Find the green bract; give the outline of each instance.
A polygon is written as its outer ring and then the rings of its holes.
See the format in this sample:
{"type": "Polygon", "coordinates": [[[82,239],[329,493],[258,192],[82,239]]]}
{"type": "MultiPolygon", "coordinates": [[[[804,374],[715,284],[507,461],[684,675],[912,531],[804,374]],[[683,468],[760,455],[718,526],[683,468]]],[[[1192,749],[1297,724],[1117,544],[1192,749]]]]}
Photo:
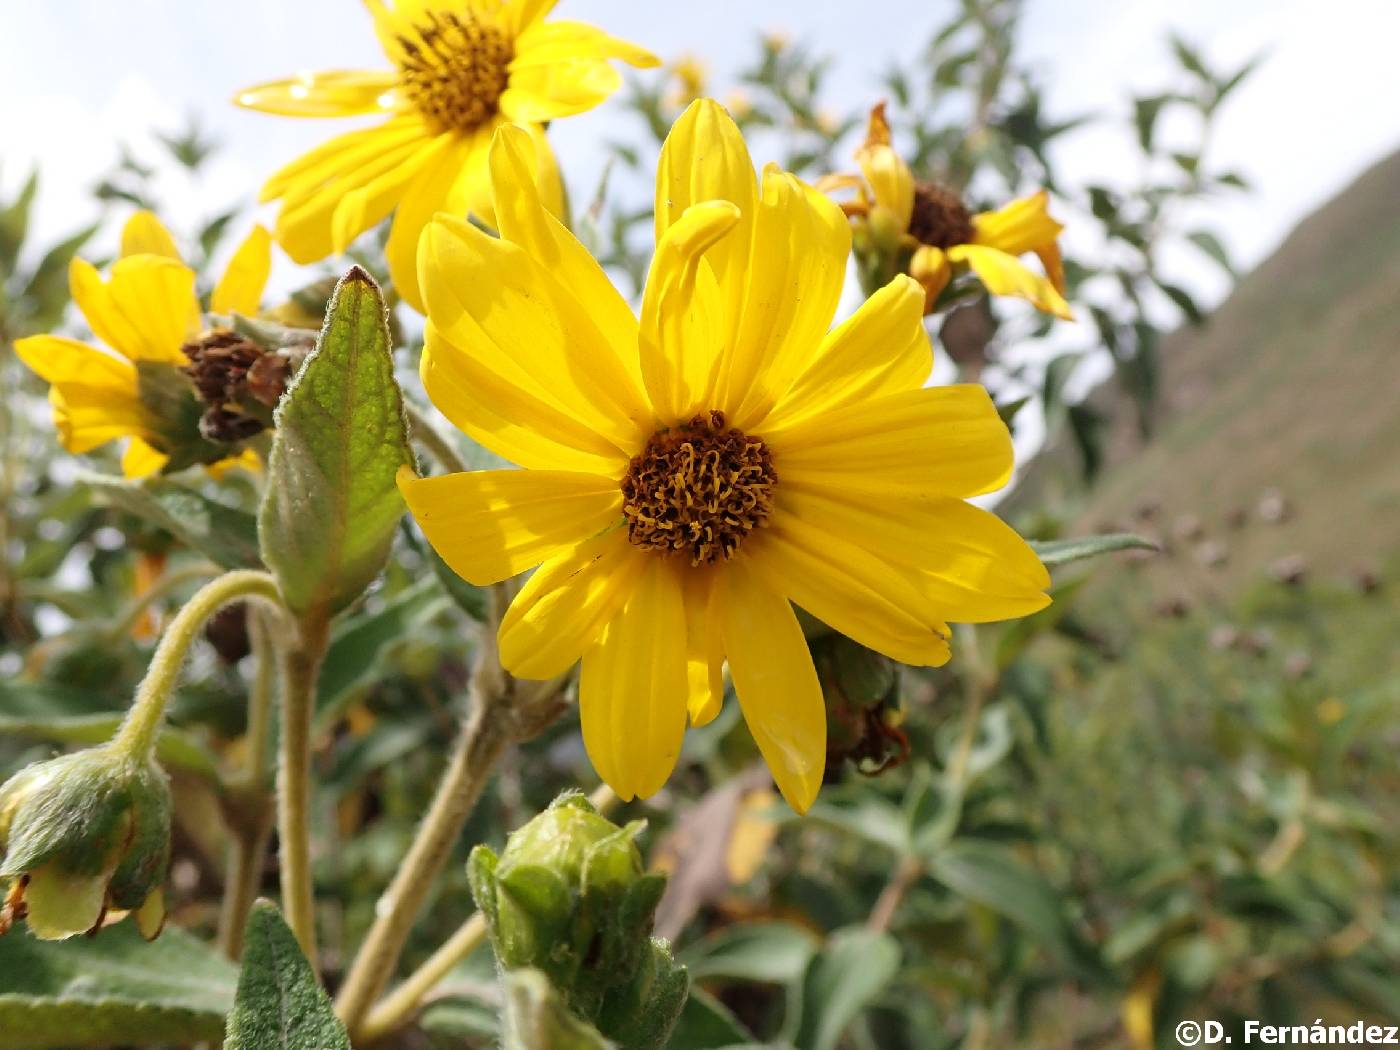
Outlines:
{"type": "Polygon", "coordinates": [[[169,862],[171,801],[167,778],[156,763],[103,746],[27,766],[0,788],[0,876],[9,886],[0,920],[0,933],[18,918],[26,918],[32,934],[42,939],[60,939],[97,928],[108,910],[134,911],[138,926],[147,940],[156,937],[164,920],[162,885],[169,862]]]}
{"type": "Polygon", "coordinates": [[[674,962],[666,942],[650,937],[655,910],[665,886],[665,876],[645,872],[634,839],[644,825],[639,821],[620,828],[608,821],[580,794],[566,791],[544,812],[511,835],[500,857],[487,847],[474,848],[468,865],[473,894],[487,921],[499,963],[506,971],[530,967],[541,971],[560,993],[574,1015],[595,1025],[601,1033],[629,1050],[663,1047],[688,994],[688,974],[674,962]]]}

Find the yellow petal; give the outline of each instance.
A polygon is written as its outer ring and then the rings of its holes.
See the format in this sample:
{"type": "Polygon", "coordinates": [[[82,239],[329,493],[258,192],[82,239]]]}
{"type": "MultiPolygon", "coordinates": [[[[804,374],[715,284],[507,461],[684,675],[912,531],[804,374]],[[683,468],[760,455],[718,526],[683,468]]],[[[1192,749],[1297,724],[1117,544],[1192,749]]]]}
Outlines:
{"type": "Polygon", "coordinates": [[[640,443],[643,406],[616,354],[581,305],[570,295],[555,295],[557,284],[519,245],[489,235],[465,221],[442,215],[429,226],[420,243],[420,276],[431,325],[442,337],[505,381],[579,423],[594,435],[576,448],[626,459],[640,443]]]}
{"type": "Polygon", "coordinates": [[[122,472],[125,477],[133,479],[146,477],[158,473],[168,463],[168,457],[140,437],[131,439],[124,451],[121,462],[122,472]]]}
{"type": "Polygon", "coordinates": [[[236,251],[222,277],[212,292],[211,309],[214,313],[226,315],[236,312],[248,316],[255,316],[259,310],[260,302],[271,268],[271,235],[262,225],[255,225],[236,251]]]}
{"type": "Polygon", "coordinates": [[[922,245],[914,251],[909,264],[909,273],[925,291],[924,312],[931,312],[938,297],[948,285],[952,275],[948,256],[943,249],[929,245],[922,245]]]}
{"type": "Polygon", "coordinates": [[[892,491],[852,501],[842,489],[785,481],[781,492],[782,506],[806,522],[817,523],[830,536],[859,546],[890,563],[915,572],[901,570],[926,597],[939,619],[957,622],[983,622],[1026,615],[1047,606],[1050,577],[1030,546],[996,515],[956,499],[923,494],[915,490],[892,491]]]}
{"type": "Polygon", "coordinates": [[[640,331],[640,362],[648,393],[659,421],[666,426],[687,418],[706,407],[715,383],[715,368],[724,345],[723,308],[716,282],[702,279],[702,259],[740,220],[739,209],[729,201],[712,201],[693,204],[680,219],[668,227],[654,254],[644,293],[640,331]]]}
{"type": "Polygon", "coordinates": [[[655,242],[660,244],[666,231],[692,204],[714,200],[730,201],[740,209],[741,221],[708,257],[725,304],[724,331],[729,332],[737,323],[742,309],[757,203],[757,187],[753,165],[742,135],[727,111],[712,99],[698,99],[689,106],[671,128],[661,150],[656,179],[655,213],[655,242]]]}
{"type": "Polygon", "coordinates": [[[579,710],[585,747],[600,775],[624,801],[653,795],[662,787],[678,760],[686,722],[687,677],[685,619],[680,582],[675,567],[661,558],[648,558],[621,611],[605,626],[596,644],[584,653],[579,681],[579,710]]]}
{"type": "Polygon", "coordinates": [[[924,388],[848,406],[777,431],[760,433],[773,451],[774,464],[783,485],[791,481],[831,486],[863,499],[873,493],[901,492],[912,489],[921,493],[963,497],[994,491],[1009,481],[1014,461],[1011,437],[984,387],[974,384],[924,388]]]}
{"type": "Polygon", "coordinates": [[[869,117],[866,140],[855,155],[877,204],[889,210],[893,215],[900,230],[907,229],[911,220],[914,197],[914,179],[908,166],[892,147],[890,130],[885,113],[885,104],[881,102],[871,109],[869,117]]]}
{"type": "Polygon", "coordinates": [[[233,99],[235,104],[244,108],[293,117],[339,117],[393,111],[407,104],[398,91],[398,74],[390,71],[303,71],[293,77],[258,84],[238,92],[233,99]]]}
{"type": "Polygon", "coordinates": [[[1073,316],[1068,304],[1048,279],[1032,272],[1015,257],[997,249],[979,245],[958,245],[947,250],[950,261],[968,264],[991,294],[1018,297],[1028,300],[1041,310],[1067,320],[1072,320],[1073,316]]]}
{"type": "Polygon", "coordinates": [[[113,397],[134,397],[136,393],[137,372],[130,362],[78,341],[51,335],[40,335],[18,339],[13,346],[19,359],[44,380],[52,385],[83,384],[99,388],[113,397]]]}
{"type": "Polygon", "coordinates": [[[17,340],[14,345],[17,356],[34,372],[51,384],[50,397],[56,429],[65,448],[72,453],[86,452],[116,438],[146,432],[145,416],[139,401],[136,370],[129,361],[76,341],[56,336],[44,335],[17,340]]]}
{"type": "Polygon", "coordinates": [[[63,447],[71,453],[84,453],[117,438],[148,433],[147,418],[143,408],[135,397],[116,399],[104,388],[78,384],[68,384],[62,387],[50,387],[49,398],[53,413],[53,419],[63,447]]]}
{"type": "Polygon", "coordinates": [[[76,257],[70,265],[70,287],[74,299],[96,335],[109,346],[135,361],[152,361],[186,364],[181,346],[200,331],[201,319],[193,272],[176,260],[154,255],[133,255],[118,260],[112,267],[110,280],[104,283],[93,266],[76,257]]]}
{"type": "Polygon", "coordinates": [[[133,913],[133,919],[143,939],[149,942],[155,939],[163,929],[166,919],[166,911],[163,887],[157,887],[133,913]]]}
{"type": "Polygon", "coordinates": [[[420,143],[433,136],[417,114],[405,114],[374,126],[337,135],[285,165],[267,180],[260,191],[259,200],[265,202],[289,195],[301,198],[363,164],[385,154],[403,155],[403,149],[420,143]]]}
{"type": "Polygon", "coordinates": [[[772,590],[780,593],[837,631],[900,662],[915,666],[939,666],[949,658],[948,629],[936,614],[929,600],[908,579],[907,569],[872,554],[858,544],[840,538],[822,527],[823,523],[796,510],[776,510],[768,528],[750,538],[752,571],[772,590]]]}
{"type": "Polygon", "coordinates": [[[424,231],[436,213],[443,212],[462,219],[479,208],[480,201],[490,202],[490,184],[487,158],[490,136],[485,130],[466,136],[448,136],[451,145],[423,168],[406,188],[396,211],[385,250],[389,269],[396,291],[408,304],[421,313],[426,310],[420,285],[419,260],[420,241],[424,231]]]}
{"type": "Polygon", "coordinates": [[[974,243],[997,249],[1012,255],[1020,255],[1054,243],[1064,226],[1048,215],[1048,193],[1043,190],[1033,195],[1015,201],[998,210],[979,214],[973,217],[975,232],[974,243]]]}
{"type": "Polygon", "coordinates": [[[762,425],[777,428],[847,405],[888,394],[921,388],[928,379],[932,368],[932,348],[923,322],[924,292],[913,279],[901,275],[873,294],[850,318],[829,332],[823,339],[816,359],[801,375],[762,425]]]}
{"type": "Polygon", "coordinates": [[[616,59],[638,68],[659,66],[659,59],[646,50],[611,36],[592,26],[579,22],[557,21],[532,25],[515,40],[515,54],[510,64],[508,85],[498,101],[501,112],[511,121],[544,122],[581,113],[598,106],[622,86],[622,77],[608,61],[616,59]]]}
{"type": "Polygon", "coordinates": [[[771,167],[764,172],[763,193],[754,228],[754,238],[741,319],[736,333],[720,404],[728,411],[735,426],[743,429],[762,418],[815,358],[833,318],[843,290],[851,242],[850,225],[834,202],[791,175],[771,167]]]}
{"type": "Polygon", "coordinates": [[[632,590],[649,557],[629,543],[625,529],[618,528],[584,542],[544,563],[526,582],[503,618],[498,637],[502,666],[519,678],[548,679],[566,672],[596,640],[604,624],[611,620],[632,590]]]}
{"type": "MultiPolygon", "coordinates": [[[[388,134],[389,125],[384,125],[378,151],[364,152],[374,139],[340,155],[336,164],[329,164],[293,181],[282,195],[283,203],[273,228],[279,244],[297,263],[311,263],[343,249],[354,237],[387,214],[386,197],[407,199],[419,176],[447,153],[440,140],[451,136],[429,136],[426,132],[403,140],[388,134]]],[[[431,207],[440,206],[441,200],[432,202],[431,207]]]]}
{"type": "Polygon", "coordinates": [[[24,895],[27,912],[27,926],[35,938],[46,940],[61,940],[93,929],[102,916],[110,870],[95,874],[74,874],[57,870],[52,863],[31,873],[24,895]]]}
{"type": "Polygon", "coordinates": [[[521,33],[546,17],[557,4],[559,0],[513,0],[506,9],[512,36],[518,37],[521,33]]]}
{"type": "Polygon", "coordinates": [[[214,480],[221,480],[232,471],[240,469],[256,474],[262,470],[262,462],[257,452],[251,448],[246,448],[236,455],[228,457],[205,466],[206,473],[214,480]]]}
{"type": "Polygon", "coordinates": [[[815,799],[822,781],[826,752],[826,717],[823,696],[802,630],[787,599],[757,580],[742,552],[718,572],[716,607],[733,683],[745,720],[782,794],[795,811],[803,814],[815,799]]]}
{"type": "Polygon", "coordinates": [[[683,578],[686,615],[688,694],[687,706],[692,726],[702,726],[713,720],[721,709],[724,697],[723,668],[723,642],[712,603],[715,573],[697,569],[685,572],[683,578]]]}
{"type": "Polygon", "coordinates": [[[454,572],[475,585],[484,586],[508,579],[540,563],[566,547],[572,547],[621,519],[621,493],[617,481],[595,475],[545,470],[496,470],[461,473],[418,479],[406,468],[399,473],[399,489],[425,536],[454,572]]]}
{"type": "Polygon", "coordinates": [[[144,209],[134,213],[122,228],[120,256],[139,254],[154,254],[180,261],[181,255],[170,233],[153,213],[144,209]]]}
{"type": "Polygon", "coordinates": [[[559,219],[544,190],[537,185],[542,150],[548,152],[548,144],[536,129],[504,124],[496,133],[489,153],[497,224],[502,237],[522,247],[555,283],[556,296],[570,295],[591,317],[640,391],[642,380],[637,356],[638,324],[632,310],[591,255],[559,219]]]}

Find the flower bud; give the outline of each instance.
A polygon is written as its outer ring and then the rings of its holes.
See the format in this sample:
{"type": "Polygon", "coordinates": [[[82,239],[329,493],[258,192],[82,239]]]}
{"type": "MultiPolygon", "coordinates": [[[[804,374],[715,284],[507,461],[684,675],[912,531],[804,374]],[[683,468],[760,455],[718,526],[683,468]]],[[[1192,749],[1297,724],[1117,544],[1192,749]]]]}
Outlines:
{"type": "Polygon", "coordinates": [[[487,920],[498,961],[505,970],[535,967],[547,977],[576,1017],[596,1025],[602,1034],[633,1050],[663,1047],[689,992],[686,970],[674,963],[665,942],[650,938],[655,910],[665,886],[665,876],[645,872],[634,840],[644,823],[634,822],[621,829],[607,820],[580,794],[569,792],[509,837],[502,855],[480,846],[473,850],[468,868],[474,896],[487,920]]]}
{"type": "Polygon", "coordinates": [[[109,744],[27,766],[0,787],[0,880],[9,884],[0,915],[0,934],[23,917],[34,935],[42,939],[61,939],[100,928],[109,911],[133,911],[142,936],[153,940],[165,921],[162,885],[169,862],[171,801],[167,779],[156,763],[118,751],[109,744]]]}

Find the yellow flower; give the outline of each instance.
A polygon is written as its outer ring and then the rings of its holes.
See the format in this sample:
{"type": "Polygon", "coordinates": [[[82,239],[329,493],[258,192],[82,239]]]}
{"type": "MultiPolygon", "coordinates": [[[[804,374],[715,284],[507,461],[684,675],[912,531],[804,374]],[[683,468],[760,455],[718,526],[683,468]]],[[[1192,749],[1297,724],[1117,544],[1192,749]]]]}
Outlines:
{"type": "Polygon", "coordinates": [[[856,188],[859,199],[843,206],[847,213],[863,221],[877,250],[911,252],[907,270],[925,289],[929,309],[952,277],[954,266],[967,266],[991,293],[1024,298],[1043,311],[1065,319],[1073,318],[1064,296],[1065,279],[1057,238],[1064,226],[1047,214],[1048,195],[1044,190],[994,211],[972,215],[956,193],[935,184],[916,181],[907,163],[894,151],[882,102],[870,112],[866,141],[855,154],[863,176],[836,176],[821,180],[824,190],[856,188]],[[1047,276],[1036,275],[1017,258],[1030,251],[1040,258],[1047,276]]]}
{"type": "MultiPolygon", "coordinates": [[[[14,346],[20,359],[50,385],[49,398],[61,443],[71,453],[85,453],[118,438],[130,438],[121,462],[124,475],[141,478],[166,467],[180,421],[159,410],[170,398],[150,393],[152,387],[176,378],[165,389],[183,391],[190,384],[175,372],[191,364],[182,347],[202,336],[203,320],[195,288],[196,276],[181,260],[171,235],[150,212],[140,211],[128,221],[121,235],[121,255],[105,282],[94,266],[75,257],[69,270],[71,296],[104,348],[51,334],[19,339],[14,346]],[[146,374],[147,397],[142,394],[142,371],[146,374]]],[[[241,244],[211,296],[212,312],[255,314],[270,268],[270,234],[259,225],[241,244]]],[[[219,461],[217,467],[258,465],[256,455],[248,451],[219,461]]]]}
{"type": "Polygon", "coordinates": [[[686,723],[704,724],[720,710],[726,660],[745,718],[784,796],[799,812],[811,805],[822,779],[826,745],[824,699],[793,604],[860,642],[911,665],[938,665],[949,659],[947,620],[984,621],[1023,615],[1045,606],[1048,576],[1032,550],[1001,520],[963,500],[1004,486],[1013,468],[1010,435],[980,385],[923,388],[932,367],[918,284],[901,275],[829,331],[841,295],[851,243],[849,223],[830,199],[771,165],[758,185],[743,137],[722,106],[700,99],[681,116],[663,146],[656,188],[656,247],[638,320],[586,249],[550,214],[533,179],[530,137],[509,125],[498,132],[489,155],[501,236],[495,239],[462,220],[439,215],[423,234],[419,261],[428,315],[421,373],[428,394],[449,419],[483,445],[525,469],[480,471],[420,479],[402,472],[399,487],[429,541],[455,571],[478,586],[539,567],[512,602],[498,632],[502,663],[517,676],[548,679],[582,659],[579,698],[585,744],[599,775],[625,799],[655,793],[677,762],[686,723]]]}
{"type": "Polygon", "coordinates": [[[416,309],[423,309],[415,265],[418,238],[437,210],[493,221],[486,155],[493,130],[507,119],[527,125],[536,140],[537,173],[552,212],[563,213],[563,188],[541,124],[592,109],[621,87],[621,76],[608,61],[615,59],[640,68],[660,64],[651,53],[580,22],[543,20],[558,0],[394,0],[366,0],[383,48],[396,68],[391,71],[338,71],[310,73],[253,87],[236,95],[237,105],[297,118],[390,114],[383,124],[337,136],[276,172],[262,188],[262,200],[282,200],[274,235],[295,262],[308,263],[345,250],[357,236],[397,210],[387,245],[388,266],[399,294],[416,309]]]}
{"type": "Polygon", "coordinates": [[[669,67],[669,71],[676,82],[676,88],[670,98],[671,103],[681,108],[705,94],[708,80],[708,66],[703,60],[693,55],[685,55],[673,62],[669,67]]]}

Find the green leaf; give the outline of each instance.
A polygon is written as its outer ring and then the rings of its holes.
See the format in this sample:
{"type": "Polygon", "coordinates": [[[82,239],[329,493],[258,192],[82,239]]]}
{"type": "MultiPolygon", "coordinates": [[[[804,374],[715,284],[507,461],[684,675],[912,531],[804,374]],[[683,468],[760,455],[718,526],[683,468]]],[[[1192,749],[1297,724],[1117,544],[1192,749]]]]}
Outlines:
{"type": "Polygon", "coordinates": [[[1234,278],[1236,273],[1226,249],[1216,234],[1207,230],[1197,230],[1188,234],[1187,239],[1197,246],[1200,250],[1218,264],[1230,277],[1234,278]]]}
{"type": "Polygon", "coordinates": [[[1140,145],[1144,152],[1151,152],[1156,122],[1163,106],[1174,97],[1170,95],[1149,96],[1134,99],[1134,120],[1140,145]]]}
{"type": "Polygon", "coordinates": [[[318,342],[277,409],[265,494],[259,515],[259,538],[264,561],[277,577],[288,607],[304,618],[327,618],[357,599],[383,567],[403,506],[394,481],[399,467],[412,464],[400,392],[395,381],[385,306],[380,290],[365,271],[354,266],[336,287],[318,342]]]}
{"type": "Polygon", "coordinates": [[[818,947],[817,939],[808,931],[785,921],[731,925],[689,946],[680,956],[680,960],[690,971],[695,980],[714,978],[783,984],[801,977],[818,947]]]}
{"type": "Polygon", "coordinates": [[[198,940],[178,928],[167,928],[156,941],[148,944],[129,920],[103,930],[95,937],[43,943],[16,928],[0,940],[0,1050],[185,1044],[218,1039],[233,1001],[237,969],[198,940]]]}
{"type": "Polygon", "coordinates": [[[171,533],[225,568],[245,568],[259,565],[256,522],[247,512],[223,504],[170,480],[152,478],[137,482],[129,482],[110,475],[81,471],[75,480],[89,486],[96,498],[108,505],[140,518],[171,533]]]}
{"type": "Polygon", "coordinates": [[[726,1050],[739,1045],[752,1044],[753,1037],[722,1002],[698,988],[692,990],[667,1046],[667,1050],[726,1050]]]}
{"type": "Polygon", "coordinates": [[[243,959],[235,1003],[228,1017],[224,1050],[350,1050],[349,1038],[290,930],[275,907],[264,900],[254,905],[248,921],[243,959]]]}
{"type": "Polygon", "coordinates": [[[526,968],[508,971],[504,974],[505,1002],[501,1050],[535,1050],[546,1047],[550,1050],[615,1050],[615,1045],[603,1037],[595,1028],[571,1014],[541,971],[526,968]]]}
{"type": "Polygon", "coordinates": [[[413,629],[446,605],[435,579],[428,577],[403,590],[376,612],[359,614],[338,625],[333,635],[317,685],[316,712],[318,724],[323,725],[339,717],[343,704],[357,689],[375,678],[385,652],[394,644],[407,638],[413,629]]]}
{"type": "Polygon", "coordinates": [[[1193,298],[1187,291],[1179,286],[1159,280],[1158,285],[1161,289],[1183,313],[1191,324],[1199,325],[1205,320],[1205,315],[1193,298]]]}
{"type": "Polygon", "coordinates": [[[1053,950],[1060,959],[1073,962],[1082,959],[1083,952],[1060,904],[1059,896],[1042,876],[1001,847],[979,842],[955,842],[942,851],[930,864],[930,874],[961,897],[987,908],[1011,921],[1053,950]]]}
{"type": "MultiPolygon", "coordinates": [[[[30,718],[0,715],[0,736],[27,735],[61,743],[92,745],[104,743],[114,734],[124,718],[123,714],[112,713],[30,718]]],[[[214,756],[191,736],[177,729],[166,726],[161,730],[157,745],[157,757],[163,765],[195,774],[217,785],[220,781],[218,763],[214,756]]]]}
{"type": "Polygon", "coordinates": [[[823,951],[809,966],[803,984],[801,1017],[794,1045],[810,1050],[834,1050],[845,1030],[885,988],[898,972],[901,959],[900,947],[891,935],[861,927],[848,927],[832,933],[823,951]]]}
{"type": "Polygon", "coordinates": [[[1053,567],[1115,551],[1136,549],[1158,551],[1158,545],[1147,539],[1127,532],[1052,541],[1030,541],[1030,545],[1047,567],[1053,567]]]}
{"type": "Polygon", "coordinates": [[[1068,407],[1067,416],[1076,447],[1080,455],[1082,469],[1085,480],[1091,483],[1097,476],[1103,463],[1105,432],[1108,420],[1102,413],[1084,401],[1068,407]]]}

